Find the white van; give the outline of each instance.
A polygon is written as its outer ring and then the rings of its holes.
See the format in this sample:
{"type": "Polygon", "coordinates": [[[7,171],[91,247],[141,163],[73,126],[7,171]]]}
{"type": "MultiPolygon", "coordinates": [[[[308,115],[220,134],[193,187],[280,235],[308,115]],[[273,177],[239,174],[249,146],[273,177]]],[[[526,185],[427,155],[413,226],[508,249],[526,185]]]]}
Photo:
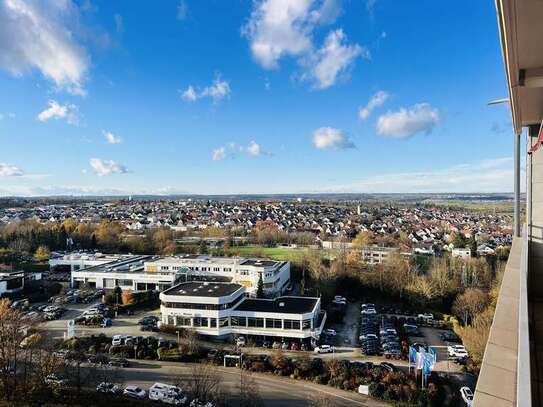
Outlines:
{"type": "Polygon", "coordinates": [[[167,404],[178,405],[182,405],[186,404],[187,398],[179,387],[162,383],[155,383],[149,390],[149,399],[151,400],[160,401],[167,404]]]}

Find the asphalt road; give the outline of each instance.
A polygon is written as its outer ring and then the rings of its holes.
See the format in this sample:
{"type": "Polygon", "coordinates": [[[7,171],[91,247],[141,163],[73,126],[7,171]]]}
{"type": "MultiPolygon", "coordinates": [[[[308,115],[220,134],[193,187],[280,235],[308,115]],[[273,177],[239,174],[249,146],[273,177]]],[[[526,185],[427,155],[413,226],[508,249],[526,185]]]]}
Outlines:
{"type": "MultiPolygon", "coordinates": [[[[359,406],[376,407],[387,406],[387,404],[353,392],[349,392],[322,385],[318,385],[303,381],[263,374],[252,374],[254,379],[258,386],[259,393],[263,400],[265,406],[277,407],[304,406],[315,396],[323,396],[329,399],[334,406],[344,407],[351,406],[359,406]]],[[[135,384],[146,389],[156,382],[173,383],[182,383],[192,376],[192,365],[188,364],[148,361],[132,361],[131,366],[122,370],[124,384],[135,384]]],[[[239,392],[240,370],[236,368],[226,368],[218,367],[217,369],[221,376],[221,385],[228,400],[235,406],[236,396],[239,392]]]]}

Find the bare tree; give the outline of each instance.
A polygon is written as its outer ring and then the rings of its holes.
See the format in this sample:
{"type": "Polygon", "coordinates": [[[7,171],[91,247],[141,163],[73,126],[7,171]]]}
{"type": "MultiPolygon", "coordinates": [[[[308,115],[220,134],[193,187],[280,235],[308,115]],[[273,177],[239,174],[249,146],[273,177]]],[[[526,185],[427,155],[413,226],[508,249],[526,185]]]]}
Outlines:
{"type": "Polygon", "coordinates": [[[222,379],[218,370],[212,364],[206,363],[195,364],[191,370],[191,376],[188,380],[187,387],[186,385],[188,391],[194,399],[198,399],[201,401],[216,401],[220,399],[222,395],[222,390],[221,383],[222,379]]]}
{"type": "Polygon", "coordinates": [[[265,406],[259,392],[258,385],[250,373],[243,369],[240,369],[239,395],[240,401],[239,403],[240,407],[260,407],[265,406]]]}

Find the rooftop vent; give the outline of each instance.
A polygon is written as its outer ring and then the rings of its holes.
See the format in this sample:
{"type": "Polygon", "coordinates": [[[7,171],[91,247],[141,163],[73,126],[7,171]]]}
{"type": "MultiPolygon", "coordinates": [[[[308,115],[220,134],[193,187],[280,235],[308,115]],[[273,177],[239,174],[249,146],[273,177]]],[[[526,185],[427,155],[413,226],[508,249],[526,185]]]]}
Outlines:
{"type": "Polygon", "coordinates": [[[217,289],[220,287],[217,285],[216,285],[212,288],[217,289]]]}
{"type": "Polygon", "coordinates": [[[284,307],[285,305],[285,303],[283,302],[279,302],[279,307],[284,307]]]}
{"type": "Polygon", "coordinates": [[[204,286],[208,286],[209,284],[209,282],[204,282],[203,284],[204,286]]]}
{"type": "Polygon", "coordinates": [[[215,290],[212,289],[209,289],[208,292],[211,293],[215,290]]]}

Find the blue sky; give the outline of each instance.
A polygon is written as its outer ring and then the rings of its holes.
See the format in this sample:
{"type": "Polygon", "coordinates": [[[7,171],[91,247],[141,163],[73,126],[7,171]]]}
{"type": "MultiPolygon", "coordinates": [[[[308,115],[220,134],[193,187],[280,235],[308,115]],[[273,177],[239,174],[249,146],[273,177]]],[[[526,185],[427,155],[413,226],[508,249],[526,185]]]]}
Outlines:
{"type": "Polygon", "coordinates": [[[512,190],[512,139],[509,112],[506,105],[487,106],[487,101],[507,96],[493,1],[304,0],[140,1],[0,0],[0,195],[157,193],[436,192],[506,192],[512,190]]]}

